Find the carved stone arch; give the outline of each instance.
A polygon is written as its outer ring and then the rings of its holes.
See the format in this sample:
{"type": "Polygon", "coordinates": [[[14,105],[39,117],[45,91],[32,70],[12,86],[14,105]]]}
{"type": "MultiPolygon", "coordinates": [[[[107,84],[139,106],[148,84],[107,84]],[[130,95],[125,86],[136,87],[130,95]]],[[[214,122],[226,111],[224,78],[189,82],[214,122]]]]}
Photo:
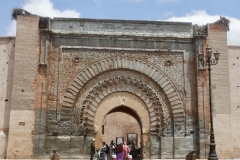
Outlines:
{"type": "MultiPolygon", "coordinates": [[[[67,88],[62,101],[62,107],[61,111],[72,109],[76,98],[80,90],[89,80],[98,75],[106,71],[124,69],[136,71],[143,74],[147,76],[157,83],[161,87],[165,93],[169,101],[173,115],[173,120],[175,124],[183,125],[185,118],[185,113],[183,107],[182,101],[175,87],[169,78],[159,69],[153,65],[140,60],[132,59],[124,57],[118,57],[112,58],[102,60],[95,63],[89,66],[83,70],[79,72],[79,73],[73,80],[67,88]]],[[[67,116],[60,116],[67,119],[71,119],[71,116],[65,115],[67,116]]]]}
{"type": "Polygon", "coordinates": [[[77,121],[85,124],[89,129],[93,131],[93,127],[92,121],[93,123],[95,115],[98,107],[102,100],[109,95],[118,92],[126,92],[131,93],[135,95],[141,99],[146,105],[149,113],[150,125],[148,131],[162,135],[163,134],[158,132],[160,131],[156,129],[160,128],[158,127],[168,126],[169,121],[171,118],[169,114],[167,106],[165,102],[163,101],[161,96],[157,93],[156,89],[141,81],[141,87],[137,85],[140,83],[135,83],[135,78],[126,77],[122,76],[117,76],[115,77],[107,78],[104,80],[97,83],[83,93],[74,107],[79,111],[77,115],[78,120],[77,121]],[[89,115],[87,120],[83,122],[83,120],[86,112],[89,115]],[[107,86],[107,85],[111,80],[112,85],[107,86]]]}
{"type": "MultiPolygon", "coordinates": [[[[78,101],[82,103],[75,103],[74,107],[75,113],[75,121],[77,125],[74,127],[76,131],[79,126],[87,126],[88,130],[93,133],[95,132],[94,125],[94,118],[93,118],[98,106],[102,99],[110,94],[117,92],[121,92],[123,91],[136,94],[139,97],[147,104],[150,115],[151,124],[149,129],[150,133],[159,134],[160,136],[163,134],[163,130],[167,128],[170,120],[168,120],[173,118],[165,117],[169,114],[166,102],[163,102],[161,96],[156,96],[161,92],[155,89],[157,88],[155,81],[155,86],[149,86],[150,84],[151,78],[144,76],[148,78],[144,81],[136,78],[140,74],[135,71],[123,70],[116,71],[107,71],[111,78],[106,78],[106,74],[105,76],[103,72],[101,75],[103,77],[101,81],[98,75],[98,83],[92,84],[87,84],[81,89],[85,91],[80,93],[83,96],[78,97],[78,101]],[[132,78],[126,77],[126,72],[132,72],[128,74],[134,77],[132,78]],[[116,75],[111,75],[111,72],[115,74],[116,75]],[[135,77],[133,76],[135,72],[135,77]],[[145,83],[148,82],[148,85],[145,83]]],[[[73,115],[64,113],[66,107],[62,106],[62,113],[70,118],[73,115]]],[[[170,135],[171,135],[171,131],[169,131],[164,133],[170,135]]],[[[137,78],[144,77],[141,76],[137,78]]]]}

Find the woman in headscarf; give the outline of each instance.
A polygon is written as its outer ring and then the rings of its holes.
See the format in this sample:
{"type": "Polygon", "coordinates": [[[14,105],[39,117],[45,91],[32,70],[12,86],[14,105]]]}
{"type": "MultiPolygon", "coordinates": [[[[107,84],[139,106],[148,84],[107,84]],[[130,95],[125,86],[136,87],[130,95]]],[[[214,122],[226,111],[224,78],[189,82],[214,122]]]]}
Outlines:
{"type": "Polygon", "coordinates": [[[117,160],[123,160],[123,147],[122,143],[121,143],[117,145],[116,152],[117,156],[117,160]]]}

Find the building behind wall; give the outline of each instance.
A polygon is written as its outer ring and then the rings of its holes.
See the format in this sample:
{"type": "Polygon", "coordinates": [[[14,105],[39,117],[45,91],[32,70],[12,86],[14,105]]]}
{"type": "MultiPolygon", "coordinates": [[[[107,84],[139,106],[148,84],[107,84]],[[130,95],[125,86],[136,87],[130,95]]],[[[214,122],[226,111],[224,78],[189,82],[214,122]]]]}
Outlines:
{"type": "MultiPolygon", "coordinates": [[[[18,15],[17,20],[17,38],[7,42],[10,47],[16,42],[15,53],[8,46],[8,53],[15,54],[13,81],[7,85],[12,94],[12,99],[8,98],[11,105],[11,112],[9,117],[10,106],[5,106],[5,115],[3,120],[8,132],[3,132],[1,151],[2,158],[48,158],[53,149],[57,149],[62,158],[89,158],[89,148],[92,138],[96,138],[96,144],[99,148],[102,140],[108,142],[117,137],[122,137],[127,140],[127,134],[136,132],[138,136],[138,143],[143,149],[142,155],[144,159],[175,159],[184,158],[191,151],[196,151],[198,158],[203,159],[207,158],[209,150],[209,131],[210,121],[209,116],[208,71],[198,61],[197,53],[201,52],[205,54],[205,47],[208,45],[221,53],[219,63],[213,67],[212,74],[214,110],[214,125],[218,157],[222,159],[238,158],[239,145],[236,139],[239,132],[233,132],[237,127],[238,115],[238,103],[235,92],[238,93],[236,86],[237,80],[232,81],[233,71],[237,73],[237,65],[230,65],[234,61],[236,49],[231,47],[227,51],[226,25],[218,22],[201,27],[189,23],[175,22],[88,19],[56,18],[52,19],[33,15],[18,15]],[[117,125],[118,118],[122,121],[121,126],[117,125]],[[119,131],[111,133],[112,128],[119,131]],[[126,128],[123,124],[129,124],[126,128]],[[132,118],[122,118],[128,116],[132,118]]],[[[11,75],[10,71],[3,76],[11,75]]],[[[4,94],[5,90],[1,88],[4,94]]]]}

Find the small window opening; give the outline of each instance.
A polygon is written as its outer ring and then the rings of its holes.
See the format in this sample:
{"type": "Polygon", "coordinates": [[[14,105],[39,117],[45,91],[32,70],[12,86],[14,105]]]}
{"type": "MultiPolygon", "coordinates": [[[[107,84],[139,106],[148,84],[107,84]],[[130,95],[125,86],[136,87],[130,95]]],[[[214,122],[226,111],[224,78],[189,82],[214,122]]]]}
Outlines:
{"type": "Polygon", "coordinates": [[[102,135],[104,135],[104,125],[102,125],[102,135]]]}

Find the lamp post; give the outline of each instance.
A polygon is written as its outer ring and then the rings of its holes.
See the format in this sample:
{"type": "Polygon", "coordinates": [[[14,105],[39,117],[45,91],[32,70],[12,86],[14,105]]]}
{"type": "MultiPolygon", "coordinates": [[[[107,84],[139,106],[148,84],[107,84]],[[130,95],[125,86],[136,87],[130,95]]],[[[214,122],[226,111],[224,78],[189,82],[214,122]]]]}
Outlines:
{"type": "Polygon", "coordinates": [[[209,96],[210,114],[210,121],[211,125],[210,136],[210,145],[209,143],[210,149],[208,157],[208,160],[218,160],[215,148],[216,144],[215,145],[215,140],[214,133],[213,124],[212,101],[211,83],[211,65],[215,65],[217,64],[219,59],[220,53],[216,51],[217,52],[214,52],[214,59],[211,58],[212,54],[212,51],[210,47],[207,47],[206,49],[207,59],[208,60],[204,61],[204,55],[201,53],[199,53],[199,61],[202,63],[203,67],[204,65],[208,66],[209,78],[209,96]]]}

